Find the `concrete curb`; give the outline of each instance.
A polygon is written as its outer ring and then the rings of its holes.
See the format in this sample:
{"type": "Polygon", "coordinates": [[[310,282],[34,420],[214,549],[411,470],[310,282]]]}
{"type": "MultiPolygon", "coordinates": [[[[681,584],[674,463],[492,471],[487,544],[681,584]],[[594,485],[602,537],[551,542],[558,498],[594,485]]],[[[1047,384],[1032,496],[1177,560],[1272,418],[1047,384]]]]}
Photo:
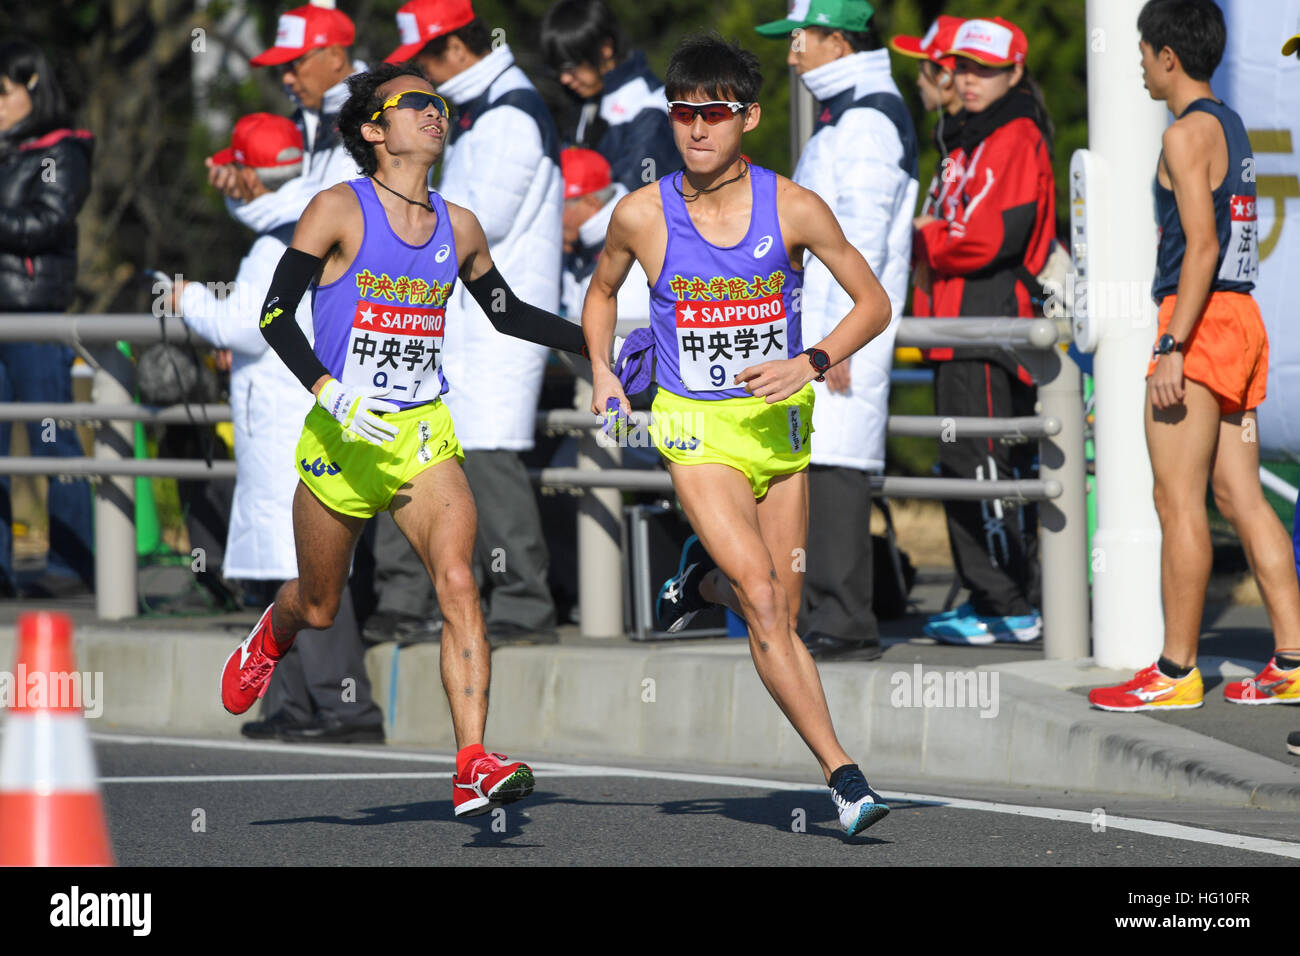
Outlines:
{"type": "MultiPolygon", "coordinates": [[[[983,666],[975,670],[876,662],[823,663],[819,670],[842,745],[861,762],[874,784],[888,789],[890,776],[1173,798],[1281,810],[1300,810],[1300,769],[1143,715],[1100,714],[1064,688],[1111,677],[1083,662],[1043,662],[983,666]],[[953,697],[959,686],[986,696],[953,697]]],[[[809,771],[815,767],[809,752],[765,691],[749,657],[747,641],[693,644],[509,647],[494,651],[492,698],[486,743],[511,753],[712,764],[743,769],[809,771]]],[[[103,728],[235,738],[244,719],[226,714],[217,696],[220,668],[240,638],[228,633],[83,626],[76,635],[79,669],[104,672],[103,728]]],[[[382,645],[367,652],[367,669],[375,698],[385,711],[389,742],[454,750],[455,743],[439,670],[439,645],[382,645]]],[[[0,630],[0,663],[12,666],[13,630],[0,630]]]]}

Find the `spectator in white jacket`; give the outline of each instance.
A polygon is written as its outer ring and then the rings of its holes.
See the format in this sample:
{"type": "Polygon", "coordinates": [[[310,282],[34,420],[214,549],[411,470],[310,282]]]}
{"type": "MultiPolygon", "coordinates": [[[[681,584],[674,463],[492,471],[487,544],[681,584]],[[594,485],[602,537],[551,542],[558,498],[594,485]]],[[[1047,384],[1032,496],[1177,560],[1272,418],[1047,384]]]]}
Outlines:
{"type": "MultiPolygon", "coordinates": [[[[225,578],[240,581],[265,604],[284,581],[298,577],[292,514],[298,467],[287,467],[313,399],[270,348],[259,330],[259,315],[276,267],[293,236],[296,218],[261,233],[246,254],[233,283],[186,282],[175,290],[176,304],[187,326],[217,347],[231,351],[230,401],[235,437],[236,479],[223,567],[225,578]]],[[[347,590],[333,627],[321,633],[330,639],[296,642],[276,671],[263,703],[263,719],[243,725],[245,736],[301,742],[383,741],[382,715],[371,696],[358,626],[347,590]],[[347,677],[355,680],[354,692],[348,692],[347,677]]],[[[288,187],[302,170],[304,149],[301,131],[287,118],[261,113],[243,117],[235,126],[230,147],[211,158],[218,165],[236,165],[240,189],[256,201],[288,187]]],[[[295,317],[309,340],[314,337],[310,301],[305,297],[295,317]]],[[[317,463],[294,463],[309,468],[317,463]]]]}
{"type": "MultiPolygon", "coordinates": [[[[446,199],[472,210],[484,229],[494,263],[520,299],[552,312],[559,312],[563,188],[556,128],[542,99],[515,61],[509,45],[496,43],[467,0],[411,0],[397,14],[402,43],[386,62],[414,61],[456,110],[443,161],[439,190],[446,199]]],[[[548,349],[499,333],[460,285],[449,302],[444,372],[453,386],[445,397],[466,457],[464,468],[478,506],[477,564],[488,599],[487,630],[493,643],[554,641],[555,607],[548,583],[549,558],[533,489],[518,453],[533,448],[537,407],[548,349]]]]}
{"type": "MultiPolygon", "coordinates": [[[[622,184],[613,181],[610,163],[598,152],[590,149],[571,147],[562,151],[561,162],[564,180],[564,199],[563,229],[564,269],[562,299],[565,316],[575,322],[580,321],[583,304],[597,258],[603,249],[609,222],[615,206],[628,191],[622,184]]],[[[618,294],[618,316],[620,320],[649,321],[649,287],[647,278],[638,263],[634,262],[618,294]]]]}
{"type": "MultiPolygon", "coordinates": [[[[904,311],[910,267],[912,232],[908,224],[917,199],[917,141],[911,117],[891,77],[889,59],[870,22],[873,10],[865,0],[806,0],[797,4],[787,19],[758,26],[760,35],[791,37],[788,60],[817,102],[814,133],[801,155],[792,179],[817,193],[830,206],[850,242],[861,252],[889,295],[894,317],[889,328],[845,362],[830,370],[817,388],[813,425],[817,435],[810,470],[810,514],[804,587],[798,630],[815,656],[849,649],[879,656],[879,631],[872,608],[871,473],[883,471],[890,377],[898,318],[904,311]]],[[[802,309],[805,340],[813,341],[828,334],[851,308],[851,299],[819,261],[806,255],[802,309]]]]}
{"type": "Polygon", "coordinates": [[[350,59],[350,48],[356,35],[353,23],[342,11],[308,4],[280,15],[274,45],[249,61],[255,66],[278,70],[288,97],[298,106],[292,117],[304,139],[302,174],[276,190],[253,197],[242,187],[236,165],[208,159],[209,182],[227,197],[227,208],[235,219],[260,235],[282,223],[295,223],[316,193],[358,175],[358,169],[337,135],[337,113],[348,97],[346,81],[351,74],[367,71],[366,63],[350,59]]]}

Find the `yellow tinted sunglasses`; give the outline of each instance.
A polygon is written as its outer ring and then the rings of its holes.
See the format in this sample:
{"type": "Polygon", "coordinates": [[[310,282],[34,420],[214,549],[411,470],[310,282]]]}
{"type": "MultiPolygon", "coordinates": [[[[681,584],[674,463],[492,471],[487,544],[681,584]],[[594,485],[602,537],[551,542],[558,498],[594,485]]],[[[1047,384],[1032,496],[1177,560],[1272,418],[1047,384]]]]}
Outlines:
{"type": "Polygon", "coordinates": [[[436,93],[423,90],[408,90],[393,95],[383,102],[381,108],[372,115],[372,122],[378,119],[384,110],[395,107],[422,111],[432,104],[444,118],[449,118],[450,112],[449,106],[443,97],[436,93]]]}

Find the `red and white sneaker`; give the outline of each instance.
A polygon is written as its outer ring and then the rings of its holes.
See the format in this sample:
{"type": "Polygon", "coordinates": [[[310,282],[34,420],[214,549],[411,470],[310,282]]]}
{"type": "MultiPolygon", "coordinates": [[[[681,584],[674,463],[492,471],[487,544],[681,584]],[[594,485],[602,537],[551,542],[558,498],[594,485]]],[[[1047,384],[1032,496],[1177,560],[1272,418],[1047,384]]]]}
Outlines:
{"type": "Polygon", "coordinates": [[[221,695],[223,705],[228,712],[237,715],[245,713],[253,704],[265,694],[273,671],[282,656],[273,656],[266,648],[275,646],[271,635],[271,619],[273,605],[267,608],[250,634],[231,654],[224,665],[221,680],[221,695]]]}
{"type": "Polygon", "coordinates": [[[1240,704],[1257,705],[1281,703],[1300,704],[1300,667],[1285,671],[1277,667],[1276,659],[1271,659],[1264,669],[1255,677],[1225,684],[1224,693],[1228,701],[1240,704]]]}
{"type": "Polygon", "coordinates": [[[511,761],[502,753],[484,753],[470,760],[464,770],[464,775],[454,774],[452,778],[454,810],[456,817],[481,815],[496,807],[524,798],[533,792],[535,781],[530,767],[521,761],[511,761]]]}
{"type": "Polygon", "coordinates": [[[1132,680],[1115,686],[1094,688],[1087,697],[1094,708],[1109,711],[1179,710],[1200,708],[1203,703],[1203,682],[1199,669],[1194,667],[1188,675],[1179,679],[1167,677],[1159,669],[1157,663],[1137,672],[1132,680]]]}

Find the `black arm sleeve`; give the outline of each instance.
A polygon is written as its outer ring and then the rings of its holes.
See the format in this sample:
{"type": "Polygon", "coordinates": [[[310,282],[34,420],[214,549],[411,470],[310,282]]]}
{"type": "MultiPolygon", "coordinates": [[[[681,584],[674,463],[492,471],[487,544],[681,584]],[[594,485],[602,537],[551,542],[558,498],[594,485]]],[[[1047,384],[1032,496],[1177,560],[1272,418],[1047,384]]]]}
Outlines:
{"type": "Polygon", "coordinates": [[[518,299],[494,265],[489,271],[476,280],[464,281],[464,285],[498,331],[530,342],[589,358],[581,327],[562,318],[518,299]]]}
{"type": "Polygon", "coordinates": [[[309,391],[320,378],[329,374],[315,353],[297,322],[296,312],[302,297],[320,268],[322,259],[293,248],[287,248],[278,264],[261,311],[260,330],[266,341],[288,368],[309,391]]]}

